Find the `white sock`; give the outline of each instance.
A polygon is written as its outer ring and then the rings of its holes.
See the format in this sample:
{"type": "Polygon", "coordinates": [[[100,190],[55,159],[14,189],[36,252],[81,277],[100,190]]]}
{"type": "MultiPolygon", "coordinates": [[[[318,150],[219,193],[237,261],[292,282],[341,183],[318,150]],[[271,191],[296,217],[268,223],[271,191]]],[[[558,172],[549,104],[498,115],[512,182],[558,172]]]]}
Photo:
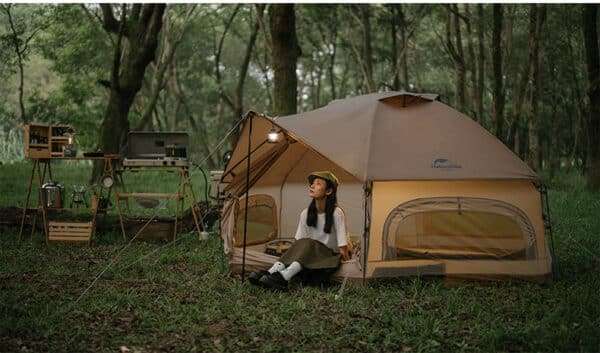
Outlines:
{"type": "Polygon", "coordinates": [[[281,262],[278,261],[273,264],[273,266],[267,271],[271,274],[281,271],[285,269],[285,265],[281,262]]]}
{"type": "Polygon", "coordinates": [[[294,261],[285,269],[281,271],[280,272],[283,277],[288,282],[291,278],[302,270],[302,265],[298,262],[294,261]]]}

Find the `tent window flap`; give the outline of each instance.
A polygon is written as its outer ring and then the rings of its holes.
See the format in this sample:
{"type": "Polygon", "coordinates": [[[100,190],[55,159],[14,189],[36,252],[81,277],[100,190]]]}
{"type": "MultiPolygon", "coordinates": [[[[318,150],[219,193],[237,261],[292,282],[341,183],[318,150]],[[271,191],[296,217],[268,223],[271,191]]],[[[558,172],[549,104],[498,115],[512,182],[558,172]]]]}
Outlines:
{"type": "Polygon", "coordinates": [[[383,240],[383,260],[431,259],[482,259],[529,260],[537,258],[534,230],[526,214],[516,207],[502,201],[487,199],[459,197],[439,197],[413,200],[395,207],[388,216],[384,225],[383,240]]]}
{"type": "MultiPolygon", "coordinates": [[[[261,244],[276,239],[278,232],[276,208],[274,199],[270,195],[261,194],[259,195],[251,195],[248,199],[248,228],[246,236],[246,245],[252,245],[261,244]]],[[[234,243],[235,247],[243,247],[245,202],[243,199],[239,201],[240,208],[238,212],[237,211],[234,235],[234,243]]]]}

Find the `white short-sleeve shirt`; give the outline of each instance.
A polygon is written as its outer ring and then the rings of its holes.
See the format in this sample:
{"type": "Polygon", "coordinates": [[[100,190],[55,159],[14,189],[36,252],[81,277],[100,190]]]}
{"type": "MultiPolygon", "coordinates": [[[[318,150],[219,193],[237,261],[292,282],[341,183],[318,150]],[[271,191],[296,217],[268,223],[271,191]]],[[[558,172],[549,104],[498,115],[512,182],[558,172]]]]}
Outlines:
{"type": "Polygon", "coordinates": [[[338,207],[335,208],[333,216],[333,225],[329,234],[324,232],[325,218],[325,213],[318,213],[316,227],[311,227],[306,224],[308,209],[304,209],[301,213],[299,222],[295,237],[296,240],[304,238],[308,238],[319,241],[331,249],[335,252],[339,252],[338,247],[347,245],[346,238],[346,229],[344,215],[343,211],[338,207]]]}

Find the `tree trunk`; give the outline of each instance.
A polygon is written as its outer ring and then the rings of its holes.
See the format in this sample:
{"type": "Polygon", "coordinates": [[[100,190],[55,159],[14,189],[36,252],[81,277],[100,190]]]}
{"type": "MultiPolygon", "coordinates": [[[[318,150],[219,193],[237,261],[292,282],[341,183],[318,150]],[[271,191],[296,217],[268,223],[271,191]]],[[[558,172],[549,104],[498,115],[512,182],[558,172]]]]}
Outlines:
{"type": "Polygon", "coordinates": [[[517,154],[520,155],[519,137],[518,139],[521,123],[522,109],[524,100],[523,98],[526,93],[527,84],[529,80],[529,65],[524,65],[524,71],[518,84],[517,92],[514,98],[515,99],[510,129],[508,135],[507,145],[517,154]]]}
{"type": "Polygon", "coordinates": [[[460,21],[458,9],[457,5],[447,5],[446,32],[446,45],[455,66],[455,95],[454,102],[456,107],[460,110],[464,110],[466,101],[465,96],[465,64],[462,46],[462,40],[460,28],[460,21]],[[454,41],[453,43],[452,37],[454,37],[454,41]]]}
{"type": "Polygon", "coordinates": [[[235,18],[241,7],[239,3],[234,9],[228,20],[224,25],[224,29],[219,40],[219,42],[215,50],[215,58],[214,62],[216,82],[220,98],[234,111],[236,111],[235,105],[231,98],[227,95],[222,85],[221,72],[220,65],[221,67],[221,56],[225,38],[235,18]]]}
{"type": "Polygon", "coordinates": [[[408,58],[408,37],[406,31],[407,26],[402,4],[398,4],[398,13],[400,20],[400,32],[402,48],[401,55],[402,79],[402,84],[403,90],[407,91],[410,89],[409,84],[408,58]]]}
{"type": "Polygon", "coordinates": [[[542,26],[545,19],[545,8],[543,3],[539,9],[537,4],[530,4],[530,44],[529,63],[530,67],[529,71],[530,91],[530,111],[528,125],[528,135],[529,145],[527,161],[530,167],[537,171],[541,170],[540,155],[539,128],[538,104],[540,80],[540,65],[539,52],[542,26]]]}
{"type": "Polygon", "coordinates": [[[484,32],[484,28],[483,5],[478,3],[477,8],[478,14],[477,18],[478,30],[478,49],[477,72],[477,86],[475,98],[475,108],[477,116],[477,119],[480,124],[484,124],[483,107],[484,76],[485,65],[484,32]]]}
{"type": "MultiPolygon", "coordinates": [[[[469,62],[469,69],[471,73],[471,97],[469,100],[469,106],[472,111],[476,114],[475,98],[477,94],[477,73],[475,56],[475,52],[472,27],[471,25],[472,19],[470,11],[470,4],[464,4],[465,10],[466,22],[465,20],[467,35],[467,43],[469,62]]],[[[477,115],[474,116],[475,121],[479,121],[477,115]]]]}
{"type": "MultiPolygon", "coordinates": [[[[550,178],[554,178],[556,172],[559,167],[560,159],[560,153],[561,149],[559,145],[559,133],[558,99],[553,99],[549,101],[551,106],[550,127],[550,138],[548,142],[548,151],[547,155],[548,167],[550,178]]],[[[560,77],[557,77],[555,70],[550,70],[550,79],[552,83],[552,88],[554,92],[559,92],[560,77]]]]}
{"type": "MultiPolygon", "coordinates": [[[[585,113],[585,108],[584,95],[580,87],[575,65],[571,65],[569,70],[571,79],[572,87],[571,91],[576,113],[576,122],[571,125],[572,132],[571,135],[572,147],[567,160],[567,164],[566,173],[569,173],[571,168],[575,163],[577,152],[581,150],[581,135],[583,132],[583,125],[585,113]]],[[[569,56],[574,63],[577,58],[574,54],[572,43],[572,33],[568,33],[567,40],[569,52],[569,56]]],[[[572,108],[572,105],[568,106],[572,108]]]]}
{"type": "Polygon", "coordinates": [[[391,88],[395,91],[399,89],[400,85],[399,73],[398,56],[397,33],[397,20],[396,7],[400,7],[401,3],[396,5],[389,5],[390,15],[390,23],[391,45],[391,62],[392,66],[391,68],[393,75],[391,88]]]}
{"type": "MultiPolygon", "coordinates": [[[[11,9],[12,4],[2,5],[2,10],[6,13],[11,31],[11,36],[12,42],[14,46],[14,50],[17,57],[17,62],[19,70],[19,82],[18,93],[19,109],[20,119],[23,124],[26,124],[28,121],[25,110],[24,101],[24,69],[23,56],[24,50],[21,45],[22,41],[19,39],[19,35],[14,23],[12,16],[11,9]]],[[[26,46],[29,39],[23,44],[26,46]]]]}
{"type": "Polygon", "coordinates": [[[363,58],[364,68],[366,83],[366,89],[367,93],[375,92],[376,88],[373,75],[373,69],[372,48],[370,18],[370,4],[363,4],[359,5],[360,17],[363,29],[363,58]]]}
{"type": "MultiPolygon", "coordinates": [[[[335,80],[335,70],[334,72],[337,47],[337,22],[332,29],[331,51],[328,69],[330,81],[331,95],[331,101],[335,100],[337,97],[336,85],[335,80]]],[[[336,16],[336,22],[337,18],[336,16]]]]}
{"type": "Polygon", "coordinates": [[[492,66],[493,70],[492,95],[493,102],[492,113],[492,119],[493,131],[496,137],[503,141],[503,133],[504,117],[503,115],[504,105],[503,77],[502,72],[502,48],[501,43],[502,31],[503,9],[501,4],[493,4],[493,21],[492,44],[492,66]]]}
{"type": "MultiPolygon", "coordinates": [[[[334,18],[331,24],[331,33],[329,57],[329,64],[327,69],[330,83],[331,95],[330,102],[336,99],[337,95],[335,79],[335,62],[337,50],[337,14],[336,7],[333,7],[334,14],[334,18]]],[[[326,42],[325,39],[324,37],[324,42],[326,42]]]]}
{"type": "Polygon", "coordinates": [[[600,59],[598,43],[597,22],[597,11],[598,5],[594,4],[585,4],[583,11],[583,25],[588,83],[588,95],[590,102],[590,113],[588,133],[587,173],[588,187],[592,190],[596,191],[600,190],[600,90],[600,59]]]}
{"type": "Polygon", "coordinates": [[[414,69],[415,75],[415,91],[421,91],[422,84],[421,71],[420,51],[416,48],[412,48],[415,50],[413,50],[414,56],[413,56],[415,71],[414,69]]]}
{"type": "Polygon", "coordinates": [[[274,116],[281,116],[293,114],[297,113],[297,78],[296,74],[297,60],[301,53],[297,40],[295,21],[295,13],[293,4],[272,4],[270,10],[270,28],[272,43],[272,57],[274,73],[274,116]]]}
{"type": "MultiPolygon", "coordinates": [[[[154,60],[156,50],[158,42],[158,36],[162,26],[162,19],[166,4],[134,4],[130,13],[130,19],[126,17],[125,4],[122,7],[120,20],[115,19],[111,5],[101,4],[104,28],[110,33],[118,33],[119,37],[115,51],[111,82],[109,102],[100,128],[99,148],[105,153],[119,153],[126,142],[129,126],[128,113],[135,97],[141,87],[146,68],[150,62],[154,60]],[[124,54],[121,50],[121,43],[123,36],[128,39],[128,49],[124,54]]],[[[97,176],[101,171],[99,165],[95,165],[93,177],[97,176]]]]}

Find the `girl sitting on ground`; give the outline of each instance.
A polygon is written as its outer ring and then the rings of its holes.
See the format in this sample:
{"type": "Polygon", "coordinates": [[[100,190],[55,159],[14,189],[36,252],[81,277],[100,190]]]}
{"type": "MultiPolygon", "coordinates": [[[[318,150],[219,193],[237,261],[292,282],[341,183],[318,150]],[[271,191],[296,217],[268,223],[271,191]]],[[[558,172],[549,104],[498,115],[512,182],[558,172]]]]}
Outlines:
{"type": "Polygon", "coordinates": [[[287,290],[290,279],[304,269],[327,273],[331,273],[339,267],[342,258],[347,261],[349,257],[348,245],[346,239],[346,224],[343,211],[337,205],[337,189],[339,185],[339,181],[335,175],[328,171],[312,172],[308,177],[309,185],[309,195],[312,199],[309,207],[301,212],[299,224],[295,236],[296,241],[290,247],[270,269],[253,272],[247,277],[251,283],[277,290],[287,290]]]}

